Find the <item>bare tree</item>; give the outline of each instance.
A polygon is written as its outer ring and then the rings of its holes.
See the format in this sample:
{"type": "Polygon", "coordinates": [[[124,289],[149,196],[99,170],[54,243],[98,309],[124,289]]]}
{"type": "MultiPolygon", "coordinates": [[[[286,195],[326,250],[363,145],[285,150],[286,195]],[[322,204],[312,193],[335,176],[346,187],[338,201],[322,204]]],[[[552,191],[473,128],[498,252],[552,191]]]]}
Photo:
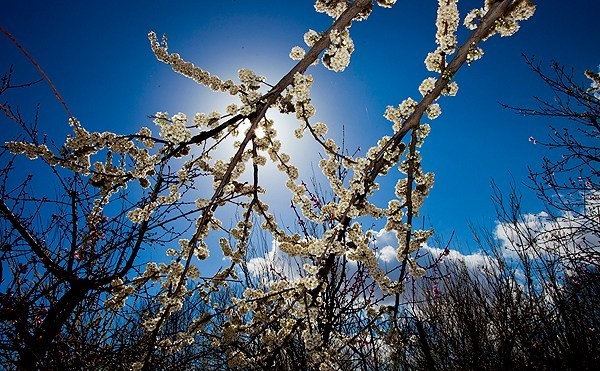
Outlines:
{"type": "Polygon", "coordinates": [[[431,274],[435,279],[425,281],[426,299],[407,306],[407,319],[403,332],[413,337],[404,343],[407,355],[402,362],[403,369],[416,370],[543,370],[551,369],[574,370],[594,370],[598,361],[598,356],[595,351],[600,343],[596,329],[600,321],[598,310],[598,271],[592,270],[565,277],[562,262],[557,256],[541,258],[522,251],[516,255],[507,254],[506,246],[499,244],[491,231],[480,231],[482,247],[491,254],[479,253],[479,263],[474,265],[473,260],[451,254],[444,263],[437,266],[438,275],[431,274]]]}
{"type": "Polygon", "coordinates": [[[569,71],[557,63],[553,63],[548,72],[532,59],[525,59],[530,68],[546,83],[552,93],[552,99],[548,100],[537,98],[538,108],[518,108],[504,105],[522,114],[535,117],[541,117],[561,123],[562,128],[551,124],[551,132],[547,140],[531,137],[530,141],[549,149],[548,156],[544,157],[541,170],[530,169],[530,180],[538,196],[547,206],[548,222],[553,224],[545,235],[551,240],[558,234],[566,234],[574,242],[568,246],[563,245],[563,258],[573,260],[574,264],[581,260],[598,268],[600,263],[598,247],[600,231],[600,205],[599,201],[600,177],[599,167],[600,159],[600,147],[598,143],[600,136],[600,102],[598,98],[598,74],[588,70],[584,72],[587,78],[587,87],[569,71]]]}

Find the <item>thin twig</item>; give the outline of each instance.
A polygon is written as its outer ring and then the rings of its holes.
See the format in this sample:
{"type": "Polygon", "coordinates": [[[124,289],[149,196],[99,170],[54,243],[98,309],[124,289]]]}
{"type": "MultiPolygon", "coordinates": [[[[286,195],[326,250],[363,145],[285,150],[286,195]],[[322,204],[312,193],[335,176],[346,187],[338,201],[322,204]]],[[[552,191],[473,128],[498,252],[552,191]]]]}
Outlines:
{"type": "Polygon", "coordinates": [[[58,91],[53,83],[48,76],[41,67],[36,61],[29,53],[7,30],[0,26],[0,31],[18,48],[36,69],[47,83],[52,90],[59,103],[61,103],[70,119],[75,120],[75,118],[69,109],[66,103],[58,91]]]}

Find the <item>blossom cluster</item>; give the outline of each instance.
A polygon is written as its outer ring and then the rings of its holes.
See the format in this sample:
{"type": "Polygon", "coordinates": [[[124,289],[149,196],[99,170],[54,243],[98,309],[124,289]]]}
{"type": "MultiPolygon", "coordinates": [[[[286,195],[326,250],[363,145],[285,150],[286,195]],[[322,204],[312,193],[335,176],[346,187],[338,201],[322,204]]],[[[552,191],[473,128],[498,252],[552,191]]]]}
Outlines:
{"type": "MultiPolygon", "coordinates": [[[[143,186],[168,159],[149,154],[152,147],[177,148],[191,141],[193,130],[216,129],[220,130],[198,146],[202,152],[189,156],[163,186],[155,190],[153,200],[134,206],[127,216],[134,224],[151,220],[159,207],[181,203],[182,190],[195,188],[203,175],[212,181],[213,193],[196,195],[182,203],[189,208],[188,215],[198,215],[190,223],[193,234],[179,238],[179,248],[171,247],[166,251],[171,263],[151,264],[130,286],[115,280],[109,304],[115,307],[121,306],[128,295],[145,283],[158,282],[160,309],[144,321],[146,331],[154,331],[175,311],[179,310],[192,289],[210,303],[210,293],[222,289],[228,281],[248,272],[248,256],[253,230],[259,227],[271,233],[278,253],[296,261],[293,271],[266,264],[264,277],[231,301],[229,306],[213,309],[227,318],[213,344],[224,348],[230,367],[254,367],[283,342],[294,336],[310,354],[308,363],[324,368],[337,368],[334,349],[344,349],[353,339],[337,329],[325,335],[323,331],[334,319],[323,304],[332,295],[341,301],[348,300],[350,290],[336,292],[332,284],[338,259],[358,263],[372,287],[378,286],[383,297],[402,294],[407,276],[420,277],[426,273],[416,259],[419,250],[432,235],[433,230],[414,230],[413,221],[434,184],[434,174],[423,170],[419,151],[432,127],[421,122],[423,114],[432,121],[442,113],[437,98],[442,95],[455,96],[459,87],[447,71],[448,59],[459,47],[456,35],[460,20],[456,0],[440,0],[437,15],[436,50],[428,55],[425,62],[427,70],[440,75],[425,78],[418,88],[422,101],[407,98],[397,106],[387,106],[383,117],[392,122],[393,135],[382,138],[362,156],[347,156],[332,138],[327,138],[328,126],[321,122],[310,123],[315,111],[310,93],[314,77],[299,70],[287,77],[286,84],[268,85],[263,77],[248,69],[238,70],[239,84],[222,80],[167,51],[166,41],[159,42],[153,32],[149,36],[152,48],[158,59],[171,65],[173,69],[214,90],[237,95],[242,102],[228,104],[224,116],[217,112],[196,114],[190,121],[183,112],[172,116],[159,112],[154,118],[161,138],[152,138],[151,130],[144,128],[131,138],[122,138],[112,134],[89,133],[77,126],[68,147],[72,162],[87,170],[95,184],[114,178],[128,179],[122,184],[110,180],[110,187],[123,187],[129,179],[138,179],[143,186]],[[301,123],[295,134],[300,139],[308,129],[324,149],[319,165],[331,191],[329,201],[316,198],[302,181],[298,170],[278,139],[273,121],[262,115],[263,109],[274,108],[283,113],[294,113],[301,123]],[[285,185],[291,192],[292,207],[302,233],[295,233],[278,226],[272,211],[264,201],[258,174],[270,159],[287,178],[285,185]],[[384,220],[386,230],[395,232],[399,243],[396,253],[400,275],[396,277],[381,268],[371,235],[360,226],[364,217],[384,220]],[[228,236],[219,238],[218,247],[230,265],[202,283],[196,261],[207,258],[212,252],[208,236],[221,230],[228,236]],[[400,171],[391,199],[382,205],[372,195],[380,188],[375,179],[395,168],[400,171]],[[92,166],[88,158],[109,147],[127,156],[135,166],[127,170],[114,164],[110,156],[92,166]],[[218,207],[233,204],[239,212],[239,219],[227,227],[216,217],[218,207]],[[236,154],[220,158],[211,150],[230,140],[236,154]],[[239,351],[248,338],[260,343],[264,350],[256,353],[239,351]],[[262,94],[260,88],[271,85],[270,93],[262,94]]],[[[343,71],[348,65],[355,46],[349,34],[350,24],[338,24],[328,34],[310,30],[304,36],[305,43],[313,48],[323,36],[331,41],[321,58],[328,70],[343,71]]],[[[528,18],[533,11],[530,0],[514,1],[507,14],[496,21],[493,32],[505,36],[516,32],[518,21],[528,18]]],[[[157,349],[166,351],[180,349],[191,342],[200,325],[157,339],[157,349]]],[[[357,2],[342,0],[316,0],[315,9],[337,19],[357,2]]],[[[14,143],[11,150],[61,164],[62,159],[44,146],[14,143]]],[[[483,8],[470,12],[465,19],[466,27],[475,28],[495,2],[486,0],[483,8]]],[[[478,59],[483,53],[476,42],[467,53],[467,63],[478,59]]],[[[358,1],[366,7],[360,10],[354,20],[365,19],[371,12],[374,3],[358,1]]],[[[302,60],[307,52],[297,45],[290,52],[291,59],[302,60]]],[[[385,316],[385,310],[374,310],[373,304],[366,302],[363,309],[374,316],[385,316]]],[[[376,0],[381,7],[391,7],[396,0],[376,0]]],[[[158,155],[176,157],[172,152],[158,150],[158,155]]]]}
{"type": "Polygon", "coordinates": [[[314,6],[315,10],[320,13],[325,13],[333,18],[337,18],[346,10],[348,6],[348,2],[345,0],[317,0],[314,6]]]}
{"type": "Polygon", "coordinates": [[[208,114],[202,113],[196,113],[192,120],[195,126],[198,128],[206,127],[213,128],[217,126],[221,116],[219,112],[214,111],[208,114]]]}
{"type": "Polygon", "coordinates": [[[160,43],[155,32],[152,31],[147,34],[153,51],[157,59],[170,65],[174,71],[192,79],[198,83],[206,86],[214,91],[229,92],[230,95],[237,95],[240,89],[232,80],[222,81],[218,76],[212,75],[208,72],[194,65],[193,63],[184,61],[178,53],[169,53],[165,36],[160,43]]]}
{"type": "Polygon", "coordinates": [[[382,7],[386,8],[390,8],[395,4],[397,0],[377,0],[377,4],[382,7]]]}
{"type": "Polygon", "coordinates": [[[294,105],[294,109],[296,113],[296,117],[301,120],[306,120],[313,116],[315,112],[315,107],[309,102],[311,101],[310,94],[310,89],[313,83],[313,77],[308,74],[295,73],[293,81],[292,98],[294,105]]]}
{"type": "Polygon", "coordinates": [[[172,143],[182,143],[190,140],[192,136],[191,130],[186,127],[188,120],[186,114],[180,113],[173,115],[169,120],[167,112],[157,112],[155,115],[154,123],[161,128],[159,135],[166,140],[172,143]]]}
{"type": "Polygon", "coordinates": [[[349,33],[349,27],[342,30],[334,29],[330,32],[330,43],[329,47],[325,52],[322,58],[322,62],[325,67],[336,72],[342,72],[349,64],[351,55],[354,50],[354,44],[349,33]]]}
{"type": "Polygon", "coordinates": [[[135,287],[130,285],[125,285],[121,278],[115,278],[111,283],[111,289],[113,296],[105,301],[105,305],[112,310],[116,310],[123,307],[127,298],[135,291],[135,287]]]}
{"type": "Polygon", "coordinates": [[[409,97],[403,101],[401,103],[398,107],[388,106],[384,114],[384,117],[393,123],[393,128],[394,132],[398,132],[401,128],[404,121],[410,117],[417,105],[416,101],[409,97]]]}
{"type": "Polygon", "coordinates": [[[600,93],[599,94],[600,86],[600,74],[594,72],[590,70],[585,70],[584,72],[585,76],[591,81],[590,87],[585,91],[587,92],[595,96],[595,97],[600,99],[599,97],[600,93]]]}
{"type": "Polygon", "coordinates": [[[264,82],[265,78],[256,74],[256,73],[251,70],[244,68],[238,70],[238,77],[241,83],[246,87],[251,90],[257,90],[261,85],[264,82]]]}
{"type": "Polygon", "coordinates": [[[138,139],[145,147],[149,148],[153,148],[155,144],[155,142],[152,138],[152,133],[150,129],[146,127],[142,127],[138,132],[137,135],[138,139]]]}
{"type": "Polygon", "coordinates": [[[423,81],[419,87],[419,91],[423,97],[424,96],[425,96],[431,92],[432,92],[435,86],[437,79],[432,77],[430,77],[423,80],[423,81]]]}
{"type": "Polygon", "coordinates": [[[348,259],[361,263],[368,269],[371,276],[379,286],[390,294],[395,294],[401,292],[402,286],[396,281],[391,280],[389,276],[379,267],[376,254],[368,245],[368,237],[366,233],[362,231],[362,227],[358,223],[354,223],[348,230],[348,239],[352,241],[352,248],[349,249],[346,255],[348,259]]]}
{"type": "MultiPolygon", "coordinates": [[[[496,33],[497,33],[501,36],[510,36],[517,32],[520,27],[519,22],[528,19],[534,14],[536,7],[534,3],[530,0],[519,0],[512,3],[507,15],[498,19],[495,23],[494,27],[490,33],[485,37],[488,38],[496,33]]],[[[494,2],[490,0],[486,0],[483,7],[471,10],[466,16],[464,20],[464,24],[468,29],[472,30],[476,29],[485,16],[492,7],[494,2]]]]}
{"type": "Polygon", "coordinates": [[[405,241],[399,237],[398,240],[400,248],[397,251],[397,257],[398,261],[403,261],[409,257],[412,254],[418,251],[422,246],[433,234],[433,230],[417,230],[412,232],[411,239],[407,248],[405,245],[405,241]]]}
{"type": "Polygon", "coordinates": [[[304,59],[305,53],[306,53],[304,49],[298,46],[294,46],[291,50],[290,55],[289,55],[292,60],[301,60],[303,57],[304,59]]]}
{"type": "Polygon", "coordinates": [[[482,48],[474,46],[470,46],[468,50],[467,57],[467,63],[469,64],[479,59],[483,56],[484,52],[482,48]]]}
{"type": "Polygon", "coordinates": [[[155,201],[149,202],[142,206],[136,208],[128,213],[127,216],[130,221],[134,223],[140,223],[145,222],[149,220],[156,209],[161,206],[164,205],[172,204],[178,201],[181,195],[178,191],[179,189],[177,185],[172,185],[169,189],[169,195],[164,195],[158,196],[155,201]]]}
{"type": "Polygon", "coordinates": [[[437,28],[436,37],[436,42],[438,45],[438,51],[448,55],[453,54],[457,46],[457,41],[456,32],[457,32],[460,19],[458,9],[457,0],[438,0],[438,7],[436,23],[437,28]]]}
{"type": "MultiPolygon", "coordinates": [[[[143,187],[147,187],[149,183],[148,177],[154,173],[154,168],[159,161],[158,156],[150,155],[147,149],[136,146],[132,140],[124,136],[119,136],[111,132],[89,132],[76,120],[70,120],[70,124],[73,129],[74,135],[67,138],[62,150],[57,155],[44,144],[39,145],[23,142],[10,142],[6,143],[8,150],[16,154],[25,154],[29,159],[43,158],[50,166],[59,166],[86,175],[91,175],[90,184],[100,189],[102,195],[108,196],[122,188],[126,188],[128,180],[137,179],[143,187]],[[126,170],[126,164],[114,165],[113,160],[113,154],[127,156],[133,161],[133,166],[130,170],[126,170]],[[92,156],[100,154],[103,149],[111,149],[106,153],[104,162],[97,161],[92,164],[92,156]]],[[[153,145],[153,141],[150,137],[151,133],[147,128],[143,128],[138,135],[142,137],[141,141],[143,145],[149,147],[153,145]]]]}
{"type": "Polygon", "coordinates": [[[6,148],[13,154],[25,154],[28,159],[33,160],[37,159],[39,157],[43,158],[46,161],[52,166],[59,164],[60,160],[55,156],[54,152],[49,149],[46,144],[37,145],[33,143],[23,142],[18,142],[13,141],[5,143],[6,148]]]}
{"type": "Polygon", "coordinates": [[[310,30],[306,32],[303,37],[305,44],[310,47],[313,47],[321,37],[321,35],[317,32],[315,30],[309,29],[310,30]]]}
{"type": "Polygon", "coordinates": [[[446,66],[446,56],[454,53],[457,47],[457,39],[456,34],[460,18],[457,5],[457,0],[438,0],[438,9],[436,21],[437,30],[436,35],[436,44],[438,45],[435,51],[428,54],[425,60],[426,67],[429,71],[436,72],[442,72],[446,66]]]}

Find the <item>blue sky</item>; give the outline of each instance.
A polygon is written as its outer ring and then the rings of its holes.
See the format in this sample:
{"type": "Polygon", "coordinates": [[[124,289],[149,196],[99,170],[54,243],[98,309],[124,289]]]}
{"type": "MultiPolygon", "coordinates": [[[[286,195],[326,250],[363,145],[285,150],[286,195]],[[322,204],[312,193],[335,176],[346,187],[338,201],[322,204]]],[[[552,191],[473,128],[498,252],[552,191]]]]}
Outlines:
{"type": "MultiPolygon", "coordinates": [[[[223,109],[227,102],[192,81],[174,73],[153,57],[146,36],[149,30],[168,34],[170,50],[179,52],[184,58],[223,78],[235,78],[238,68],[250,68],[274,83],[294,65],[288,56],[291,46],[302,45],[302,35],[310,28],[321,31],[329,27],[330,18],[313,10],[313,1],[237,0],[201,1],[62,1],[0,0],[0,24],[7,29],[27,48],[53,81],[75,115],[89,130],[128,133],[152,124],[147,116],[159,111],[194,113],[223,109]]],[[[468,222],[491,226],[495,218],[490,185],[492,178],[505,190],[511,182],[526,182],[527,166],[538,167],[545,151],[527,141],[530,136],[544,138],[549,120],[525,118],[501,108],[498,102],[519,106],[533,106],[532,96],[547,96],[548,91],[524,63],[521,53],[533,56],[547,66],[553,60],[572,68],[578,74],[585,69],[596,69],[600,61],[595,31],[600,4],[592,0],[538,0],[538,9],[533,19],[523,23],[521,31],[511,38],[494,38],[483,44],[485,57],[459,73],[456,78],[460,88],[457,97],[441,99],[442,115],[432,123],[432,132],[423,149],[424,169],[436,173],[436,182],[422,212],[437,231],[448,237],[454,229],[462,240],[469,240],[468,222]]],[[[336,74],[319,66],[308,71],[315,76],[313,97],[317,111],[316,120],[326,122],[338,140],[343,125],[349,148],[368,148],[382,135],[390,133],[389,122],[382,117],[386,105],[396,105],[408,96],[418,98],[418,85],[428,74],[423,63],[425,55],[434,49],[436,0],[399,1],[392,10],[377,8],[368,21],[353,25],[351,32],[356,48],[349,68],[343,74],[336,74]]],[[[69,131],[66,115],[55,102],[47,86],[38,86],[20,95],[21,111],[27,115],[40,102],[40,130],[49,132],[58,140],[69,131]]],[[[14,63],[16,82],[29,80],[36,74],[15,48],[4,38],[0,38],[0,73],[14,63]]],[[[461,0],[459,6],[462,15],[483,1],[461,0]]],[[[527,192],[526,212],[538,212],[540,207],[527,192]]],[[[12,130],[3,128],[3,141],[12,130]]]]}

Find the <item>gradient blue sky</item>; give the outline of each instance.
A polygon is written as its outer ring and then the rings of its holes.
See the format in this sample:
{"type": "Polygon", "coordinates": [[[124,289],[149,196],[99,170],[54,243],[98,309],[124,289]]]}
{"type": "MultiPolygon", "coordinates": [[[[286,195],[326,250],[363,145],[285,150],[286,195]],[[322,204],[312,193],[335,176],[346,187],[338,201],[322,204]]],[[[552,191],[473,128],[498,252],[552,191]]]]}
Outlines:
{"type": "MultiPolygon", "coordinates": [[[[302,36],[307,29],[324,30],[330,25],[330,18],[313,10],[313,0],[123,1],[62,1],[0,0],[0,24],[7,29],[27,48],[53,81],[75,115],[89,130],[128,133],[152,124],[147,116],[159,111],[194,113],[223,109],[227,102],[192,81],[172,72],[169,67],[157,61],[151,52],[146,36],[149,30],[168,34],[170,50],[223,78],[235,78],[239,67],[250,68],[274,83],[294,65],[287,55],[293,45],[303,45],[302,36]]],[[[482,45],[486,56],[455,76],[460,88],[457,97],[441,99],[442,115],[432,123],[432,133],[423,147],[424,169],[436,173],[436,184],[422,212],[437,231],[448,237],[455,229],[460,239],[469,240],[468,222],[491,226],[495,218],[490,185],[492,178],[505,190],[513,179],[518,184],[526,182],[527,166],[539,167],[543,150],[527,141],[530,136],[544,138],[549,121],[524,117],[501,108],[498,102],[519,106],[533,106],[532,96],[548,96],[546,87],[525,65],[521,52],[547,65],[554,60],[572,68],[579,74],[585,69],[597,69],[600,59],[597,43],[597,24],[600,2],[593,0],[538,0],[538,9],[533,19],[523,23],[521,31],[511,38],[494,38],[482,45]]],[[[392,10],[377,8],[368,21],[354,24],[350,32],[357,47],[346,73],[336,74],[319,66],[308,71],[316,77],[313,96],[317,111],[316,119],[327,123],[338,139],[343,124],[349,149],[357,147],[368,148],[382,135],[390,133],[389,122],[382,117],[386,105],[396,105],[408,96],[419,98],[418,85],[428,74],[423,63],[425,55],[434,49],[436,0],[409,1],[399,0],[392,10]]],[[[40,102],[40,130],[49,132],[58,139],[69,131],[66,115],[54,101],[48,87],[30,89],[20,97],[21,111],[27,115],[40,102]]],[[[0,36],[0,73],[14,63],[16,83],[27,81],[36,74],[16,49],[4,38],[0,36]]],[[[458,3],[461,14],[481,4],[483,0],[463,0],[458,3]]],[[[525,210],[539,212],[539,206],[528,192],[525,210]]],[[[3,127],[3,141],[12,131],[3,127]]]]}

